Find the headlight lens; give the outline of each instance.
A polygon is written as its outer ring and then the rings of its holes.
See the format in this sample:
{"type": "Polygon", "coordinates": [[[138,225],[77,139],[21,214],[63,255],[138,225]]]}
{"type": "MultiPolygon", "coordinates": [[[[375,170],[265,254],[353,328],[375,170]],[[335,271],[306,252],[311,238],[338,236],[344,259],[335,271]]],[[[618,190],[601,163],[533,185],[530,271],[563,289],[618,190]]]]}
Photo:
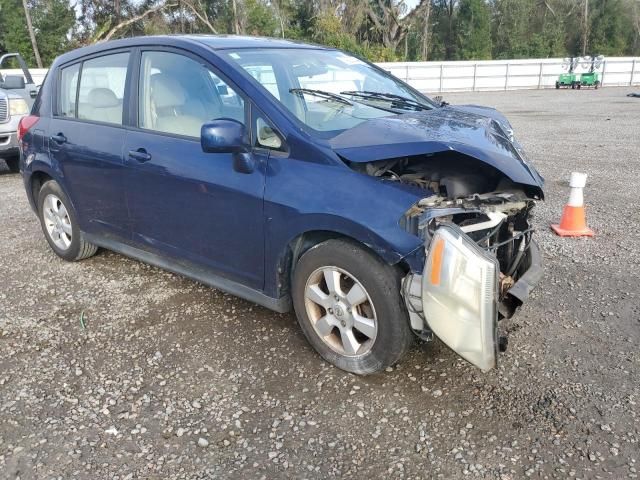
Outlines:
{"type": "Polygon", "coordinates": [[[23,99],[9,99],[9,108],[10,116],[24,115],[29,113],[29,108],[27,102],[23,99]]]}
{"type": "Polygon", "coordinates": [[[430,245],[423,277],[423,309],[426,321],[433,332],[446,344],[464,358],[484,371],[495,367],[496,357],[497,315],[496,309],[499,267],[496,259],[479,247],[457,227],[445,225],[437,229],[430,245]]]}

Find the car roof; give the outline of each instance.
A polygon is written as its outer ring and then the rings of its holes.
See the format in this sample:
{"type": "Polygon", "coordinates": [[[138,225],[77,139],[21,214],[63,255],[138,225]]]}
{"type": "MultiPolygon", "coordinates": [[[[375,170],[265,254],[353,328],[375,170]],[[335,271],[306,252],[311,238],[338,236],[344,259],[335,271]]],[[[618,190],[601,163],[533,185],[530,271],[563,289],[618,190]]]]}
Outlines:
{"type": "Polygon", "coordinates": [[[251,48],[295,48],[318,49],[326,49],[326,47],[291,40],[275,38],[254,36],[224,35],[185,35],[184,38],[192,39],[206,45],[215,50],[228,49],[251,48]]]}
{"type": "Polygon", "coordinates": [[[145,45],[149,45],[185,47],[191,44],[198,44],[214,50],[237,49],[284,48],[309,49],[321,49],[328,50],[329,48],[321,46],[289,40],[264,37],[228,35],[160,35],[158,36],[141,36],[100,42],[90,46],[80,48],[61,55],[58,60],[57,64],[66,63],[93,54],[108,50],[145,45]]]}

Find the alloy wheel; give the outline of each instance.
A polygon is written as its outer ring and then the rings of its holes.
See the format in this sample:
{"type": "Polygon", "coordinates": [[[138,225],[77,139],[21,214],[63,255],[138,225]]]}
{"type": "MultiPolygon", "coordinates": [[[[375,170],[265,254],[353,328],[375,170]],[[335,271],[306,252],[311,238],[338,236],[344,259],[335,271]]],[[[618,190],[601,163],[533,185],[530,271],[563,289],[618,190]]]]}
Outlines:
{"type": "Polygon", "coordinates": [[[43,204],[43,217],[47,233],[55,246],[61,250],[66,250],[70,247],[72,240],[72,228],[69,213],[60,198],[53,194],[48,194],[45,198],[43,204]]]}
{"type": "Polygon", "coordinates": [[[372,348],[377,335],[378,325],[375,309],[370,297],[363,285],[351,274],[343,269],[333,266],[327,266],[316,269],[308,278],[305,288],[305,304],[306,312],[316,332],[323,342],[335,352],[341,355],[352,357],[364,355],[372,348]]]}

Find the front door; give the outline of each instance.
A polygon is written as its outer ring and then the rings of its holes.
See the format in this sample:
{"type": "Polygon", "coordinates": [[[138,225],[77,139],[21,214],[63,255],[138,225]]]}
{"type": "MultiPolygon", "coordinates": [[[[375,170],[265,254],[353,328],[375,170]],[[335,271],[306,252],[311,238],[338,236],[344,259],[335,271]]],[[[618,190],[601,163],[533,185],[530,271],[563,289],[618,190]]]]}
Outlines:
{"type": "Polygon", "coordinates": [[[134,241],[149,249],[211,269],[221,276],[257,289],[263,288],[264,248],[263,209],[264,169],[259,154],[256,168],[251,174],[234,171],[232,153],[203,153],[200,143],[200,127],[208,121],[217,118],[233,118],[246,124],[245,103],[242,97],[199,59],[170,51],[150,50],[141,52],[138,92],[138,128],[128,131],[124,147],[127,193],[134,241]]]}

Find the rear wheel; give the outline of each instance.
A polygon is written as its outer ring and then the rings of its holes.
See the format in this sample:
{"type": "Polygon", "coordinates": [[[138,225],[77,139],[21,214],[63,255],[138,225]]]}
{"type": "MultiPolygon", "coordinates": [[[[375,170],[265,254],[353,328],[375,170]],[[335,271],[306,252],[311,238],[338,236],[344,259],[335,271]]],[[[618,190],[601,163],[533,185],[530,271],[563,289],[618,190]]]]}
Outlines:
{"type": "Polygon", "coordinates": [[[560,88],[560,85],[558,81],[556,81],[555,84],[555,88],[558,89],[560,88]]]}
{"type": "Polygon", "coordinates": [[[9,157],[11,158],[6,158],[4,159],[6,164],[7,164],[9,170],[13,173],[19,173],[19,157],[9,157]]]}
{"type": "Polygon", "coordinates": [[[597,81],[595,83],[595,89],[598,89],[600,85],[600,83],[601,82],[597,81]]]}
{"type": "Polygon", "coordinates": [[[358,374],[370,374],[381,370],[399,361],[410,346],[413,339],[405,306],[400,293],[401,273],[355,243],[347,240],[328,240],[313,247],[302,256],[295,267],[292,290],[295,310],[302,330],[311,344],[325,360],[341,369],[358,374]]]}
{"type": "Polygon", "coordinates": [[[75,213],[68,198],[57,182],[50,180],[44,184],[40,190],[38,198],[38,212],[43,232],[52,250],[60,257],[68,261],[75,261],[87,258],[95,254],[97,250],[96,246],[84,240],[83,235],[79,228],[75,213]]]}

